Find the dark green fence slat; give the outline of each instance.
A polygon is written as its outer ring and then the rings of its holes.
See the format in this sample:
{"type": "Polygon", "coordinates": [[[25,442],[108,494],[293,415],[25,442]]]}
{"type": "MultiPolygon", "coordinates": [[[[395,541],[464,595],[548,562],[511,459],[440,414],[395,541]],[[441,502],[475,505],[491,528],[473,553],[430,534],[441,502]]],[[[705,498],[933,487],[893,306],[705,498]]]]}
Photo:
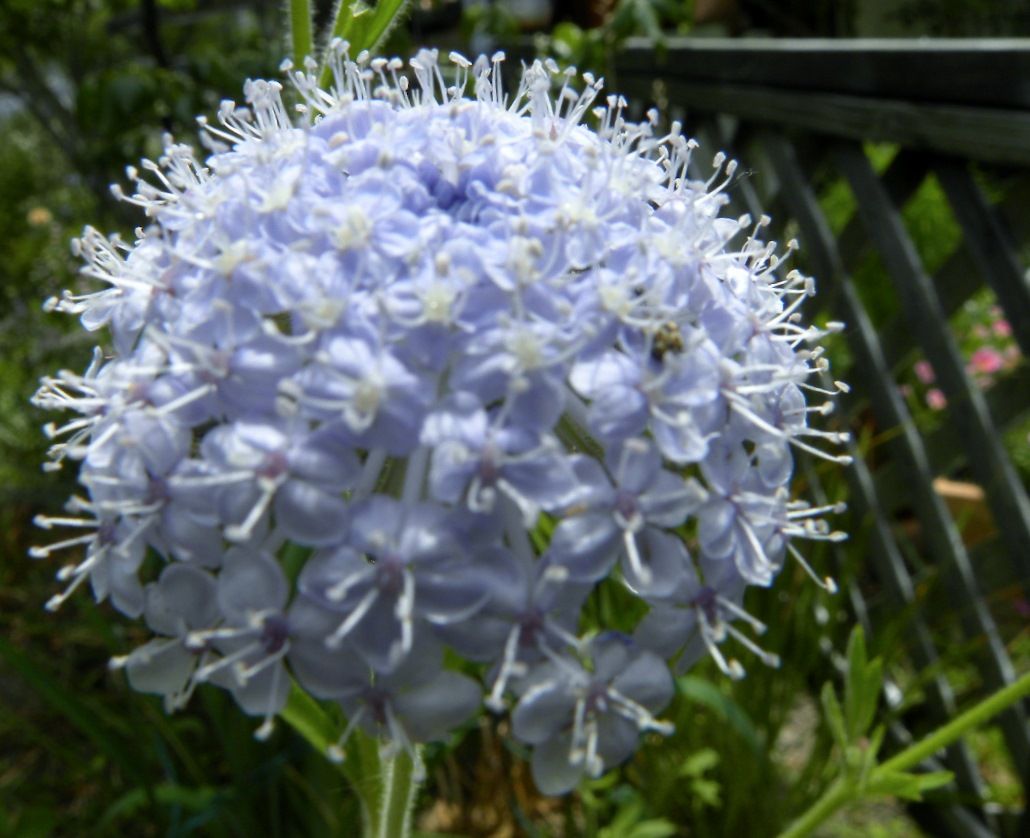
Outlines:
{"type": "Polygon", "coordinates": [[[1030,39],[955,40],[927,39],[762,39],[670,37],[657,55],[652,39],[631,38],[619,55],[618,66],[624,72],[670,74],[687,67],[693,79],[763,85],[808,92],[826,91],[878,96],[888,89],[895,98],[917,101],[956,103],[1007,108],[1030,108],[1030,39]],[[1000,67],[1005,67],[1004,84],[999,78],[1000,67]]]}
{"type": "MultiPolygon", "coordinates": [[[[894,539],[873,483],[872,476],[865,462],[852,444],[849,451],[854,458],[852,467],[848,470],[849,500],[855,520],[861,520],[869,527],[870,545],[870,556],[877,575],[887,588],[896,605],[902,608],[911,607],[915,601],[915,592],[911,577],[894,539]]],[[[966,743],[960,740],[947,750],[947,765],[956,774],[956,783],[959,789],[978,798],[982,797],[983,787],[975,761],[966,743]]],[[[917,666],[926,669],[941,662],[931,634],[924,620],[918,614],[912,619],[910,653],[917,666]]],[[[926,686],[928,703],[932,718],[943,719],[953,717],[957,711],[950,683],[940,674],[936,674],[926,686]]],[[[859,586],[850,586],[857,591],[859,586]]]]}
{"type": "MultiPolygon", "coordinates": [[[[908,101],[830,94],[786,91],[772,87],[687,80],[670,75],[663,78],[670,100],[701,111],[729,113],[751,121],[788,126],[793,129],[858,140],[885,141],[978,160],[1030,164],[1030,113],[995,109],[937,105],[919,105],[908,101]]],[[[622,73],[619,77],[620,89],[630,89],[635,86],[631,76],[622,73]]]]}
{"type": "MultiPolygon", "coordinates": [[[[943,266],[935,274],[933,283],[945,313],[950,316],[981,287],[977,266],[967,248],[961,247],[951,254],[943,266]]],[[[999,217],[999,223],[1004,224],[1020,241],[1030,237],[1030,177],[1022,177],[1015,182],[1001,202],[994,210],[999,217]]],[[[898,317],[884,326],[880,334],[885,352],[893,367],[903,360],[915,347],[913,334],[906,317],[898,317]]],[[[845,258],[845,266],[854,265],[845,258]]]]}
{"type": "MultiPolygon", "coordinates": [[[[760,216],[762,206],[775,220],[762,234],[770,239],[799,234],[821,291],[810,307],[829,308],[848,325],[844,335],[855,365],[843,376],[856,390],[842,402],[842,419],[865,421],[867,408],[877,423],[877,446],[847,471],[852,515],[868,544],[870,569],[879,582],[878,595],[867,602],[859,585],[849,586],[850,606],[859,618],[876,620],[876,609],[886,604],[911,613],[907,644],[914,665],[939,674],[927,682],[924,712],[941,724],[954,715],[955,698],[941,665],[919,579],[939,580],[967,642],[978,646],[974,659],[986,690],[1011,682],[1014,668],[981,590],[990,590],[999,608],[1030,589],[1030,501],[998,434],[1030,412],[1030,364],[1023,363],[984,392],[973,386],[947,319],[986,284],[993,289],[1025,358],[1030,359],[1030,283],[1023,270],[1030,223],[1030,40],[941,42],[670,40],[657,58],[651,42],[632,42],[616,59],[617,87],[642,91],[641,101],[669,101],[689,130],[705,119],[697,176],[708,178],[705,157],[717,150],[747,149],[737,179],[727,191],[727,213],[760,216]],[[930,280],[903,227],[901,211],[931,173],[938,179],[964,238],[930,280]],[[965,467],[983,489],[997,532],[976,530],[976,571],[969,550],[933,481],[934,475],[962,476],[965,467]],[[941,425],[924,433],[911,416],[894,378],[920,352],[931,362],[950,404],[941,425]],[[855,194],[858,211],[834,241],[806,173],[818,173],[826,151],[855,194]],[[871,245],[892,279],[902,314],[872,323],[847,271],[862,266],[871,245]],[[879,180],[858,146],[840,140],[896,142],[901,148],[879,180]],[[1005,196],[993,207],[971,172],[969,160],[1001,165],[983,171],[991,188],[1005,196]],[[914,511],[920,529],[911,542],[895,512],[914,511]],[[763,133],[777,125],[798,143],[763,133]]],[[[912,810],[929,834],[958,837],[1030,834],[1030,809],[1005,817],[978,803],[982,783],[968,747],[962,744],[944,754],[962,801],[935,799],[912,810]]],[[[998,721],[1026,795],[1030,792],[1030,708],[1024,703],[1005,712],[998,721]]],[[[889,737],[899,743],[909,732],[896,724],[889,737]]]]}
{"type": "MultiPolygon", "coordinates": [[[[793,149],[784,139],[765,137],[765,144],[782,179],[792,185],[784,196],[793,215],[798,221],[804,241],[825,284],[847,287],[847,281],[829,229],[814,193],[797,162],[793,149]]],[[[914,586],[903,558],[891,534],[890,526],[879,502],[868,467],[852,442],[849,451],[855,459],[847,472],[853,513],[870,524],[871,558],[880,577],[900,607],[910,606],[915,600],[914,586]]],[[[978,796],[981,788],[979,774],[967,747],[962,743],[948,752],[948,764],[955,774],[960,789],[978,796]]],[[[940,720],[955,715],[954,694],[946,679],[939,674],[927,685],[931,712],[940,720]]],[[[914,643],[911,654],[918,665],[925,667],[938,663],[939,658],[930,633],[922,619],[918,617],[914,621],[914,643]]],[[[841,299],[843,313],[848,316],[857,315],[846,299],[841,299]]],[[[866,342],[868,354],[875,355],[875,340],[866,342]]],[[[872,333],[866,323],[867,333],[872,333]]]]}
{"type": "Polygon", "coordinates": [[[897,293],[913,331],[934,368],[942,389],[949,399],[948,417],[953,421],[967,451],[969,465],[977,481],[987,494],[997,526],[1024,578],[1030,579],[1030,500],[1004,449],[981,392],[970,380],[937,295],[905,230],[897,209],[890,203],[869,162],[859,147],[842,143],[835,150],[834,157],[854,192],[860,214],[888,272],[893,277],[897,293]]]}
{"type": "MultiPolygon", "coordinates": [[[[893,381],[877,340],[876,333],[844,272],[828,226],[790,144],[781,137],[770,135],[763,138],[766,150],[779,172],[781,181],[790,184],[783,197],[800,225],[808,253],[820,276],[838,278],[840,313],[848,325],[846,332],[873,409],[883,427],[897,432],[888,443],[904,467],[930,551],[948,572],[944,573],[956,602],[962,604],[959,613],[970,636],[983,637],[986,649],[976,660],[988,685],[997,688],[1014,680],[1014,671],[993,619],[982,600],[968,554],[942,501],[932,487],[933,477],[922,441],[893,381]]],[[[1021,773],[1030,752],[1026,719],[1022,707],[1015,707],[1001,717],[1007,744],[1021,773]]]]}
{"type": "MultiPolygon", "coordinates": [[[[847,287],[829,228],[789,144],[781,139],[768,137],[765,144],[782,180],[792,184],[784,197],[801,228],[802,236],[823,281],[847,287]]],[[[858,505],[857,513],[871,520],[872,557],[879,574],[900,605],[908,605],[914,601],[914,592],[910,576],[877,500],[868,469],[862,457],[856,457],[848,473],[852,502],[858,505]]],[[[966,747],[962,745],[949,751],[948,760],[961,789],[975,793],[980,787],[979,775],[966,747]]],[[[931,709],[941,718],[946,718],[953,713],[954,703],[950,685],[939,675],[930,684],[931,709]]],[[[914,657],[923,667],[939,661],[931,637],[920,618],[916,623],[914,657]]],[[[861,342],[869,355],[875,355],[875,340],[861,342]]],[[[842,301],[846,315],[859,314],[852,311],[846,296],[842,301]]],[[[880,381],[884,396],[889,400],[891,396],[880,381]]],[[[868,322],[864,326],[871,333],[868,322]]]]}
{"type": "MultiPolygon", "coordinates": [[[[926,155],[916,153],[907,149],[902,149],[895,156],[881,177],[882,183],[892,203],[896,206],[903,206],[916,192],[924,180],[929,170],[926,155]]],[[[861,221],[857,216],[853,216],[847,223],[837,240],[837,246],[845,269],[853,269],[870,246],[869,238],[865,231],[861,221]]]]}
{"type": "Polygon", "coordinates": [[[934,168],[951,205],[955,216],[964,231],[964,241],[978,267],[981,276],[993,290],[1013,329],[1014,335],[1025,357],[1030,358],[1030,286],[1020,262],[1012,236],[986,200],[967,167],[953,160],[942,160],[934,168]]]}

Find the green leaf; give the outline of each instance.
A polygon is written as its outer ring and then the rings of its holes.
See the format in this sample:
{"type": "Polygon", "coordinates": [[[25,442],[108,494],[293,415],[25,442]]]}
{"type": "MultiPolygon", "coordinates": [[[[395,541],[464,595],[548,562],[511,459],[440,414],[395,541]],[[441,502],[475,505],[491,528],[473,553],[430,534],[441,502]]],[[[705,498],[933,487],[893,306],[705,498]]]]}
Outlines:
{"type": "Polygon", "coordinates": [[[718,752],[711,748],[704,748],[688,756],[684,761],[679,771],[680,776],[700,777],[719,763],[720,759],[718,752]]]}
{"type": "Polygon", "coordinates": [[[407,4],[407,0],[380,0],[373,8],[361,0],[341,0],[337,10],[337,16],[330,28],[330,38],[341,38],[349,42],[351,55],[355,56],[363,50],[372,50],[399,20],[402,12],[407,4]]]}
{"type": "Polygon", "coordinates": [[[836,743],[842,750],[846,751],[849,742],[843,713],[831,682],[826,682],[821,690],[820,697],[826,722],[836,743]]]}
{"type": "Polygon", "coordinates": [[[627,838],[667,838],[676,834],[677,830],[675,826],[669,821],[665,819],[651,819],[636,824],[627,835],[627,838]]]}
{"type": "Polygon", "coordinates": [[[761,738],[756,727],[746,712],[731,698],[710,682],[696,676],[684,675],[676,680],[678,691],[688,699],[704,706],[713,711],[739,735],[756,755],[762,752],[761,738]]]}
{"type": "Polygon", "coordinates": [[[134,750],[128,747],[123,733],[114,728],[111,722],[90,705],[80,699],[66,685],[58,683],[53,677],[0,637],[0,656],[42,698],[92,741],[99,750],[131,776],[137,777],[141,783],[148,784],[147,773],[134,750]]]}
{"type": "Polygon", "coordinates": [[[392,27],[398,23],[408,4],[408,0],[379,0],[367,24],[363,34],[364,41],[360,48],[365,49],[374,49],[388,33],[392,27]]]}
{"type": "MultiPolygon", "coordinates": [[[[367,813],[375,812],[381,791],[381,769],[379,763],[378,742],[360,730],[354,730],[348,742],[346,756],[339,768],[360,798],[367,813]]],[[[338,727],[322,705],[293,682],[286,705],[280,712],[280,716],[317,750],[328,758],[329,749],[339,738],[338,727]]]]}
{"type": "Polygon", "coordinates": [[[283,719],[317,750],[324,754],[337,738],[336,726],[318,702],[294,683],[291,688],[286,705],[280,713],[283,719]]]}
{"type": "Polygon", "coordinates": [[[867,787],[868,793],[873,794],[895,796],[912,801],[920,801],[924,792],[943,786],[951,782],[953,778],[953,773],[949,771],[941,771],[916,774],[907,772],[887,771],[875,771],[872,779],[867,787]]]}
{"type": "Polygon", "coordinates": [[[303,566],[314,551],[310,548],[291,542],[287,542],[280,555],[281,565],[293,591],[296,587],[296,583],[303,566]]]}
{"type": "Polygon", "coordinates": [[[857,626],[850,636],[847,650],[848,670],[845,682],[845,696],[844,711],[848,741],[855,742],[866,733],[875,715],[880,691],[882,686],[882,661],[878,659],[868,662],[864,633],[861,627],[857,626]]]}
{"type": "Polygon", "coordinates": [[[712,807],[718,807],[721,803],[721,788],[720,784],[713,780],[701,779],[696,779],[691,784],[691,791],[694,797],[696,798],[704,805],[712,807]]]}
{"type": "MultiPolygon", "coordinates": [[[[154,797],[161,805],[169,807],[180,807],[189,812],[200,812],[210,808],[217,796],[216,790],[211,787],[190,788],[173,783],[162,783],[154,787],[154,797]]],[[[135,815],[150,803],[143,789],[135,788],[115,800],[107,809],[97,826],[108,827],[120,820],[135,815]]]]}

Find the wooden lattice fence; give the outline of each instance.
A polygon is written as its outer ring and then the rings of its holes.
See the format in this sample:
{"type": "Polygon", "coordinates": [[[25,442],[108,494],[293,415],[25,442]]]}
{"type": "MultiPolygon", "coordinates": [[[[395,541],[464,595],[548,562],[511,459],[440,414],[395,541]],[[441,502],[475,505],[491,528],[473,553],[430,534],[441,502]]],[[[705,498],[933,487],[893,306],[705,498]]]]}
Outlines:
{"type": "MultiPolygon", "coordinates": [[[[1006,643],[1026,627],[1030,580],[1030,504],[1025,483],[1002,443],[1003,433],[1030,413],[1030,286],[1027,269],[1030,235],[1030,43],[1014,42],[672,40],[663,45],[633,41],[616,56],[614,86],[637,103],[656,103],[673,118],[681,118],[709,154],[721,148],[744,165],[729,194],[735,211],[774,217],[774,239],[800,238],[802,263],[819,281],[818,305],[843,322],[850,367],[833,371],[852,385],[843,417],[856,431],[855,462],[848,475],[851,528],[866,549],[859,581],[849,592],[851,606],[874,634],[884,612],[911,613],[906,639],[913,664],[930,675],[921,712],[890,730],[894,748],[954,715],[957,695],[942,663],[939,611],[951,611],[974,657],[984,692],[1012,681],[1016,671],[1006,643]],[[1021,357],[1008,374],[985,391],[972,380],[954,330],[954,313],[989,287],[1010,325],[1021,357]],[[925,266],[904,220],[903,209],[930,177],[940,185],[961,244],[932,272],[925,266]],[[898,382],[920,355],[931,364],[948,405],[935,428],[916,420],[898,382]],[[857,211],[834,232],[819,193],[833,178],[846,184],[857,211]],[[869,292],[853,277],[872,249],[888,278],[877,291],[893,298],[871,310],[869,292]],[[942,480],[960,482],[983,502],[977,529],[948,501],[942,480]],[[871,141],[898,147],[888,166],[880,173],[868,154],[871,141]],[[862,445],[871,432],[881,444],[862,445]]],[[[1030,835],[1030,819],[1022,812],[981,804],[985,783],[968,742],[960,742],[926,767],[946,767],[956,774],[949,792],[912,811],[931,834],[953,836],[1030,835]]],[[[1030,784],[1030,734],[1027,707],[1016,705],[997,720],[1026,800],[1030,784]]]]}

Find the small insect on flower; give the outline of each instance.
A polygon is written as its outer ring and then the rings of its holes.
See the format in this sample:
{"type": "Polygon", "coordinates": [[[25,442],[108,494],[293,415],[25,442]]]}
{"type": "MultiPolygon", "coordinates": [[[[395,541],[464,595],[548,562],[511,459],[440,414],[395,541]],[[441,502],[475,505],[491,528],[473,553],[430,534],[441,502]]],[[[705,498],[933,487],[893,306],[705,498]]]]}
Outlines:
{"type": "Polygon", "coordinates": [[[454,53],[446,71],[431,50],[408,62],[350,55],[335,41],[328,52],[333,84],[320,88],[314,64],[285,69],[296,105],[287,108],[278,81],[247,81],[245,105],[223,101],[216,125],[200,119],[205,158],[168,138],[162,158],[129,169],[134,194],[114,190],[147,217],[131,242],[88,228],[74,246],[94,287],[47,303],[111,337],[82,374],[65,370],[43,381],[34,401],[75,417],[49,426],[52,467],[74,460],[83,489],[60,515],[39,517],[39,525],[72,532],[33,554],[72,553],[52,608],[83,586],[154,631],[152,640],[114,660],[134,686],[180,708],[201,682],[226,688],[268,735],[294,681],[319,699],[338,702],[351,722],[332,752],[339,759],[355,725],[384,738],[396,749],[447,736],[485,704],[496,713],[513,708],[513,734],[534,750],[532,768],[542,790],[557,794],[631,756],[641,732],[670,730],[658,717],[673,695],[670,665],[680,673],[706,653],[734,678],[744,667],[722,651],[727,640],[776,665],[750,636],[764,627],[742,607],[747,586],[767,586],[790,557],[825,587],[795,545],[843,538],[822,517],[839,509],[792,498],[789,488],[796,449],[841,464],[844,435],[809,425],[842,385],[823,386],[828,365],[815,344],[829,331],[801,324],[799,310],[814,288],[762,235],[770,220],[721,217],[736,165],[719,154],[708,180],[696,179],[694,151],[677,122],[660,131],[658,114],[630,123],[621,96],[598,101],[602,81],[539,60],[526,68],[512,96],[501,85],[501,54],[471,62],[454,53]],[[624,585],[650,612],[628,635],[588,622],[583,606],[599,587],[624,585]]]}

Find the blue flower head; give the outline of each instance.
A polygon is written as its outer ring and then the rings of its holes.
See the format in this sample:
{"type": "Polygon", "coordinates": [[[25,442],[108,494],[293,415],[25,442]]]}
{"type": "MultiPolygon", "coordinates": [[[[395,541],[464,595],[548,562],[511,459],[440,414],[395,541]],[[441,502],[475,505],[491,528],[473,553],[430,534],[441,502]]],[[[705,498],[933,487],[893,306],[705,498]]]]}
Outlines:
{"type": "Polygon", "coordinates": [[[788,494],[795,448],[843,462],[820,447],[843,440],[808,423],[829,407],[806,405],[828,366],[813,344],[827,331],[801,325],[797,311],[813,290],[760,236],[768,221],[721,217],[735,165],[719,156],[709,181],[694,180],[693,143],[652,113],[640,124],[627,121],[619,96],[598,102],[601,82],[538,60],[528,67],[510,99],[501,86],[500,54],[473,63],[454,53],[447,71],[428,50],[408,62],[357,56],[338,41],[331,46],[332,86],[320,88],[311,68],[285,68],[297,105],[287,108],[278,82],[248,81],[245,105],[223,102],[216,125],[200,120],[207,157],[168,139],[162,158],[129,170],[135,203],[148,219],[130,242],[88,229],[74,247],[99,288],[67,293],[48,304],[111,336],[82,375],[65,370],[42,382],[36,404],[75,413],[64,425],[50,424],[52,466],[77,460],[82,489],[62,516],[40,516],[39,525],[73,533],[33,554],[81,551],[58,575],[65,585],[49,607],[86,585],[124,614],[144,619],[154,638],[116,660],[133,686],[181,707],[199,682],[221,685],[268,733],[294,679],[320,699],[339,701],[354,725],[376,732],[397,748],[448,735],[485,703],[497,712],[514,702],[512,733],[534,749],[532,768],[542,789],[554,794],[631,756],[642,730],[668,730],[657,717],[672,695],[670,664],[679,672],[707,653],[732,677],[744,669],[720,650],[728,637],[774,663],[735,623],[761,630],[741,604],[747,585],[768,586],[783,564],[798,539],[839,539],[816,509],[788,494]],[[598,584],[622,584],[650,607],[633,638],[584,625],[580,610],[598,584]],[[480,680],[444,667],[456,654],[479,665],[480,680]],[[283,559],[307,555],[300,571],[283,559]]]}

